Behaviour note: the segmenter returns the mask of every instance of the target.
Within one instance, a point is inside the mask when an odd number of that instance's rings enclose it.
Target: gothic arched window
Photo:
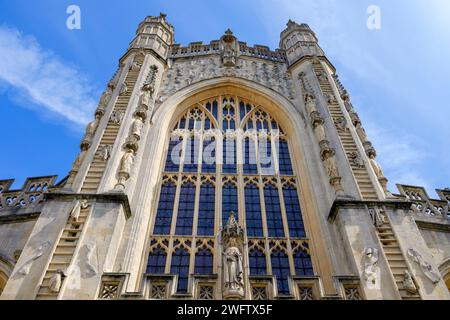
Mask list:
[[[259,189],[255,183],[250,183],[245,186],[245,201],[246,217],[247,235],[250,237],[263,237],[263,228],[261,212],[261,208],[260,193]]]
[[[213,273],[213,255],[210,251],[209,249],[203,247],[196,253],[195,262],[195,274],[207,275]]]
[[[186,293],[188,288],[189,267],[190,257],[190,252],[185,248],[181,247],[172,253],[172,258],[170,272],[174,274],[178,275],[177,293]]]
[[[264,253],[262,251],[258,250],[250,250],[249,255],[249,260],[250,274],[253,275],[265,275],[267,274],[266,263],[266,257]]]
[[[156,274],[164,274],[165,272],[166,260],[167,255],[165,251],[159,246],[150,253],[148,262],[147,267],[147,273]]]
[[[289,260],[287,254],[283,251],[278,249],[273,251],[271,255],[271,259],[272,273],[276,278],[277,282],[278,292],[280,294],[287,295],[290,293],[288,281],[288,277],[291,273],[289,265]]]
[[[213,263],[215,254],[221,257],[216,241],[218,234],[227,221],[231,211],[235,212],[235,217],[245,232],[250,245],[243,254],[244,268],[254,275],[277,276],[278,294],[289,294],[288,279],[290,275],[310,275],[314,274],[309,250],[300,250],[298,243],[305,249],[308,241],[301,209],[299,179],[295,174],[298,170],[292,156],[292,147],[297,143],[291,141],[276,118],[261,105],[235,95],[222,95],[194,103],[182,113],[173,125],[166,147],[166,156],[154,213],[150,239],[158,243],[167,238],[167,246],[160,252],[156,249],[150,250],[148,261],[149,272],[155,273],[164,269],[178,275],[178,293],[187,293],[190,274],[211,274],[218,271]],[[164,256],[164,252],[172,252],[171,258]]]

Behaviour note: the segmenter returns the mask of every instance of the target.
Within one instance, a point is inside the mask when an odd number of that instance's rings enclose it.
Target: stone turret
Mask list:
[[[301,59],[306,56],[323,56],[324,53],[318,44],[318,40],[314,32],[310,28],[307,24],[299,24],[291,20],[287,24],[287,28],[281,33],[280,38],[280,49],[285,50],[288,64],[290,66]]]
[[[152,49],[158,56],[164,60],[166,60],[170,51],[170,47],[174,42],[174,28],[166,19],[166,15],[162,13],[158,17],[148,16],[138,26],[135,39],[131,43],[130,48],[141,48]]]

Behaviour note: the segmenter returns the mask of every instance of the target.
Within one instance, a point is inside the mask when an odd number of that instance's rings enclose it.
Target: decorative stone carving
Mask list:
[[[113,111],[111,114],[110,119],[109,121],[114,124],[119,125],[120,125],[124,116],[124,113],[119,111]]]
[[[74,162],[72,166],[71,172],[72,174],[78,172],[79,169],[86,156],[87,151],[86,150],[82,150],[77,157]]]
[[[66,276],[63,270],[59,269],[58,269],[54,275],[50,278],[48,288],[49,286],[50,291],[54,293],[59,293],[63,281]]]
[[[79,148],[83,151],[87,151],[89,148],[92,142],[92,140],[95,134],[99,124],[100,119],[99,115],[96,115],[93,121],[88,124],[86,128],[86,132],[84,138],[83,136],[82,142]]]
[[[111,156],[112,148],[112,146],[110,145],[100,145],[96,153],[96,156],[105,162],[109,160]]]
[[[130,177],[130,175],[134,159],[133,151],[130,150],[125,153],[122,158],[120,164],[118,172],[118,182],[116,186],[116,188],[125,188],[125,183]]]
[[[227,223],[222,231],[222,237],[224,249],[223,256],[223,297],[226,299],[242,299],[244,296],[244,285],[243,272],[242,255],[243,231],[236,220],[233,212],[231,212]]]
[[[299,292],[300,300],[306,301],[310,301],[314,300],[314,298],[313,289],[310,287],[299,287]]]
[[[418,286],[415,280],[407,269],[404,273],[403,288],[410,294],[417,294],[418,292]]]
[[[338,131],[342,131],[344,132],[349,130],[348,126],[347,125],[347,121],[345,117],[340,117],[336,119],[335,120],[335,124]]]
[[[359,153],[360,152],[354,151],[349,154],[349,159],[351,164],[359,168],[365,168],[365,166],[364,161]]]
[[[141,69],[141,65],[138,61],[134,61],[130,67],[129,70],[134,71],[139,71]]]
[[[131,135],[129,136],[128,136],[124,144],[124,149],[127,150],[131,150],[132,152],[136,154],[139,148],[139,140],[135,135]]]
[[[337,104],[337,100],[334,94],[330,93],[326,93],[325,96],[328,103],[329,104]]]
[[[119,94],[121,96],[127,94],[129,89],[128,90],[128,86],[127,82],[124,82],[121,87]]]
[[[422,271],[427,278],[435,284],[439,282],[441,278],[437,272],[433,270],[433,267],[426,261],[424,259],[420,253],[414,249],[412,248],[411,248],[407,250],[407,253],[411,260],[419,265]]]
[[[28,259],[26,263],[18,270],[17,274],[21,276],[23,276],[28,275],[31,269],[33,262],[40,258],[51,246],[51,242],[46,241],[35,250],[31,255],[30,259]]]
[[[380,227],[383,225],[389,223],[388,218],[386,215],[386,214],[383,209],[373,208],[374,209],[369,209],[369,213],[371,217],[375,227]]]
[[[392,193],[388,190],[387,186],[388,180],[384,175],[382,170],[380,166],[375,159],[376,153],[370,153],[369,158],[370,163],[383,189],[383,190],[388,197],[393,197]]]
[[[153,284],[151,287],[151,298],[160,300],[162,299],[166,299],[166,285],[164,284]]]
[[[366,248],[364,251],[364,255],[362,259],[363,277],[367,287],[370,289],[374,289],[379,283],[380,271],[378,265],[379,256],[378,255],[378,249],[374,248]]]
[[[236,39],[233,35],[232,31],[229,28],[225,33],[225,34],[221,39],[221,50],[222,62],[225,67],[231,67],[236,66],[237,56],[237,43]]]
[[[85,199],[81,199],[83,200],[76,200],[74,205],[70,213],[70,219],[76,222],[78,222],[79,217],[82,209],[87,209],[89,206],[89,202]]]
[[[201,300],[213,300],[214,298],[214,287],[210,285],[208,286],[200,286],[199,289],[199,293],[198,298]]]
[[[103,93],[100,99],[100,101],[98,107],[97,107],[95,115],[101,117],[104,115],[106,108],[108,105],[111,99],[113,91],[113,86],[110,84],[108,84],[107,88]]]
[[[185,79],[189,78],[190,85],[200,81],[225,76],[231,76],[254,81],[283,95],[290,98],[294,98],[292,91],[292,79],[286,75],[287,67],[285,64],[275,63],[265,63],[269,66],[275,65],[276,67],[270,67],[264,70],[262,61],[245,58],[241,56],[237,59],[235,68],[223,66],[222,57],[218,56],[207,56],[205,57],[198,57],[192,62],[184,60],[176,60],[172,68],[168,69],[165,75],[159,91],[159,95],[157,99],[158,103],[164,102],[167,98],[187,85]],[[262,76],[266,72],[270,77]]]
[[[142,134],[142,130],[144,126],[144,124],[141,118],[137,117],[133,122],[131,128],[131,134],[137,138],[138,139],[140,139]]]
[[[98,274],[98,272],[97,268],[94,263],[94,253],[96,249],[96,245],[94,244],[86,244],[85,246],[86,252],[85,269],[84,276],[87,278],[92,277]]]
[[[253,300],[267,300],[267,290],[265,286],[255,286],[253,287],[252,288],[252,294]]]

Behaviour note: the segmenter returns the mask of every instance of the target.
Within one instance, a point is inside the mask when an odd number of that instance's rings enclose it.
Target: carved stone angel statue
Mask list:
[[[144,124],[141,118],[138,117],[133,121],[131,129],[131,134],[135,136],[136,138],[140,139],[142,134],[142,131]]]
[[[411,248],[407,250],[407,252],[408,256],[412,259],[411,260],[419,265],[422,271],[428,279],[429,279],[435,284],[439,282],[441,278],[437,272],[433,270],[433,267],[426,261],[425,260],[419,252],[412,248]]]
[[[55,293],[59,293],[63,281],[66,276],[63,270],[59,269],[58,269],[54,275],[50,278],[49,283],[49,290]]]
[[[46,241],[35,250],[31,255],[30,259],[28,259],[26,263],[19,269],[17,273],[19,276],[23,276],[28,275],[31,269],[33,262],[39,258],[51,247],[51,243],[48,241]]]
[[[414,279],[408,270],[405,270],[404,274],[403,287],[408,293],[412,294],[416,294],[418,291],[418,287]]]
[[[364,251],[364,255],[362,260],[363,268],[363,277],[365,281],[368,288],[374,288],[379,280],[380,275],[380,271],[378,265],[378,261],[379,259],[378,254],[378,250],[375,248],[366,248]]]
[[[74,206],[70,213],[70,217],[73,221],[77,222],[78,220],[82,209],[87,209],[89,206],[89,202],[85,199],[81,199],[83,200],[78,200],[76,201]]]
[[[125,182],[129,179],[132,167],[134,161],[134,157],[133,152],[129,149],[123,156],[121,160],[118,172],[118,181],[116,187],[117,188],[124,188],[125,186]]]
[[[381,168],[377,162],[374,154],[371,154],[369,157],[370,162],[373,169],[378,179],[380,179],[385,178],[383,172]]]

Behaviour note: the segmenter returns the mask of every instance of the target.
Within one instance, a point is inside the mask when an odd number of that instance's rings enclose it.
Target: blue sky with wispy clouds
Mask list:
[[[309,24],[316,33],[322,46],[347,88],[379,155],[379,159],[390,182],[391,189],[395,190],[395,183],[425,185],[433,196],[433,189],[450,186],[449,144],[450,138],[450,0],[299,0],[195,1],[131,0],[127,1],[49,0],[32,1],[16,0],[0,2],[0,112],[2,139],[0,163],[0,178],[17,178],[15,187],[20,187],[26,177],[57,174],[62,178],[67,174],[77,153],[86,122],[91,118],[100,94],[116,69],[119,57],[125,52],[139,22],[147,15],[158,15],[160,11],[165,12],[176,30],[176,41],[185,45],[194,41],[208,42],[219,38],[229,26],[240,40],[253,44],[269,45],[273,50],[278,47],[280,33],[289,19]],[[66,25],[66,8],[72,4],[80,5],[82,15],[82,30],[67,30]],[[369,5],[378,5],[381,9],[381,30],[369,30],[366,25],[367,15],[366,10]]]

